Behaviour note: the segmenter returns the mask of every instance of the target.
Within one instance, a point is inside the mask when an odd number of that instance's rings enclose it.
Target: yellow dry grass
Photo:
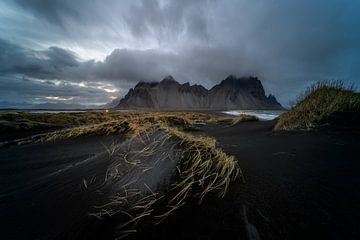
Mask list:
[[[165,126],[177,128],[181,130],[192,128],[191,122],[194,120],[200,120],[206,123],[219,122],[223,122],[228,123],[229,126],[234,125],[240,122],[259,120],[254,116],[242,115],[236,117],[190,112],[123,112],[111,111],[109,112],[101,111],[96,112],[76,113],[68,113],[60,115],[58,123],[63,123],[65,117],[69,122],[70,127],[65,128],[48,133],[36,135],[30,138],[20,141],[19,144],[35,142],[44,142],[79,137],[79,136],[96,135],[125,134],[129,136],[137,135],[147,130],[161,126]],[[37,124],[45,124],[47,117],[39,115],[38,119],[40,119],[44,122],[37,122]],[[50,117],[51,121],[54,125],[56,122],[54,117]],[[35,117],[31,116],[33,121],[35,121]],[[20,114],[23,118],[26,114]],[[78,125],[79,121],[83,124]],[[77,123],[74,125],[70,124]]]
[[[63,123],[65,118],[70,127],[44,134],[37,135],[31,138],[18,143],[43,142],[54,141],[88,135],[122,134],[146,142],[151,134],[158,131],[165,133],[160,142],[173,141],[176,146],[174,151],[178,159],[177,164],[177,175],[170,185],[165,194],[150,190],[150,194],[145,194],[137,189],[131,189],[125,185],[123,189],[123,193],[112,196],[108,203],[97,207],[98,212],[90,214],[99,218],[110,217],[116,215],[122,215],[128,219],[119,225],[119,233],[123,236],[136,232],[136,225],[144,218],[151,218],[155,223],[159,223],[175,212],[190,198],[196,199],[200,204],[209,193],[222,198],[228,190],[230,182],[239,175],[240,170],[235,159],[223,152],[221,148],[217,147],[215,139],[207,136],[196,136],[183,130],[192,127],[191,122],[195,120],[200,120],[206,123],[224,122],[231,126],[243,121],[254,121],[256,118],[243,115],[238,117],[232,117],[192,112],[130,112],[100,111],[96,112],[59,115],[61,120],[57,122],[51,117],[52,124]],[[124,162],[130,166],[137,167],[143,171],[150,171],[153,167],[144,165],[138,160],[126,160],[126,154],[123,154]],[[153,154],[160,149],[151,149],[146,143],[144,148],[135,154],[141,158]],[[111,146],[107,149],[110,158],[116,154],[116,146]],[[106,175],[105,181],[112,177],[116,177],[118,173],[117,168],[113,176]],[[48,122],[47,117],[43,116],[39,118],[44,123]],[[155,211],[161,201],[161,211]],[[36,118],[31,120],[37,122]]]
[[[118,227],[118,232],[119,236],[126,236],[131,233],[135,233],[138,223],[145,218],[150,219],[153,223],[158,224],[162,222],[180,208],[185,205],[189,198],[197,199],[200,204],[207,195],[215,195],[221,198],[225,196],[230,184],[241,172],[236,160],[233,156],[229,156],[216,146],[216,139],[205,136],[195,136],[162,123],[156,127],[135,137],[148,139],[154,132],[161,131],[165,133],[162,138],[157,140],[161,144],[153,146],[162,146],[161,142],[168,141],[174,142],[176,146],[175,150],[175,154],[178,158],[177,165],[177,173],[175,178],[165,192],[161,193],[151,189],[144,183],[149,190],[148,194],[129,187],[132,184],[127,184],[122,188],[125,192],[113,196],[108,204],[96,207],[99,211],[90,215],[102,218],[117,215],[123,216],[126,220],[121,223]],[[137,157],[159,153],[160,149],[146,147],[136,153]],[[142,167],[141,162],[132,163],[131,161],[125,161],[133,167]]]
[[[136,232],[136,225],[144,218],[150,219],[156,224],[160,223],[180,208],[185,205],[189,198],[194,199],[201,203],[207,195],[214,195],[221,198],[225,196],[230,184],[241,172],[236,160],[233,156],[229,156],[218,147],[214,138],[206,136],[198,136],[182,131],[178,127],[174,127],[170,125],[167,118],[160,120],[157,124],[144,127],[134,124],[138,128],[142,130],[132,137],[145,141],[151,139],[151,135],[156,132],[161,131],[165,133],[162,138],[157,140],[160,144],[155,146],[162,146],[161,142],[170,141],[174,142],[175,146],[174,150],[177,157],[177,175],[164,194],[148,188],[151,194],[146,194],[136,189],[129,189],[124,186],[125,193],[120,194],[113,197],[108,204],[102,206],[98,206],[99,211],[91,215],[101,218],[116,215],[120,215],[128,219],[118,226],[118,231],[121,236],[129,234],[129,231]],[[137,158],[145,157],[149,154],[154,154],[162,150],[150,147],[146,147],[136,153]],[[142,167],[142,163],[124,160],[133,167]],[[179,122],[179,119],[172,119],[171,123]],[[161,206],[159,211],[159,203]]]
[[[179,148],[180,146],[180,159],[178,169],[181,181],[177,183],[174,187],[182,190],[170,201],[180,202],[193,191],[197,192],[192,196],[199,198],[200,203],[209,192],[217,192],[219,197],[223,197],[227,191],[230,181],[238,176],[239,169],[233,156],[229,156],[223,152],[220,148],[216,147],[216,141],[214,138],[206,136],[195,136],[189,133],[186,133],[174,128],[170,128],[166,126],[160,127],[165,130],[171,137],[180,141]]]

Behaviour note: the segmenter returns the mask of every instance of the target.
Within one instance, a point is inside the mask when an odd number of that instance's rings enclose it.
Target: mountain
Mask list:
[[[126,96],[119,103],[116,108],[123,109],[142,109],[165,110],[224,110],[247,109],[284,109],[273,95],[266,96],[265,92],[260,80],[255,77],[244,77],[238,78],[231,75],[209,90],[200,85],[190,85],[189,83],[179,84],[173,77],[168,76],[159,82],[139,82],[134,88],[130,89]]]
[[[117,98],[115,99],[110,102],[103,105],[98,106],[99,109],[107,109],[114,108],[119,104],[120,100],[120,98]]]

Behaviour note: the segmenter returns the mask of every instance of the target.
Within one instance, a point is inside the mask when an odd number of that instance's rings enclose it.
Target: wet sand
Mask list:
[[[274,133],[271,131],[276,121],[242,123],[229,127],[222,124],[204,126],[197,134],[213,135],[225,152],[236,157],[244,174],[244,178],[240,178],[233,183],[224,199],[209,197],[200,205],[189,200],[187,205],[159,225],[154,226],[146,225],[140,228],[138,234],[130,235],[129,239],[319,239],[360,239],[359,223],[360,215],[360,178],[358,177],[360,146],[360,128],[336,129],[325,129],[309,132]],[[112,239],[114,222],[89,218],[88,213],[96,203],[104,199],[93,191],[84,191],[83,181],[103,172],[110,163],[104,157],[102,161],[85,161],[105,150],[103,146],[116,142],[120,143],[125,139],[118,136],[93,136],[50,143],[0,148],[0,179],[1,239]],[[81,164],[69,171],[58,171],[67,167]]]

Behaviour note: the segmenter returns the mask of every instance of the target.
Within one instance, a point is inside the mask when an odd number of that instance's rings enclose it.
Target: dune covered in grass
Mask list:
[[[0,132],[4,133],[14,131],[22,131],[44,129],[51,127],[65,128],[76,127],[86,125],[96,124],[113,121],[146,119],[150,121],[155,121],[158,119],[166,121],[169,121],[181,118],[190,121],[196,119],[209,122],[210,121],[217,121],[221,119],[227,119],[230,121],[231,119],[227,117],[217,115],[194,112],[142,112],[138,111],[130,112],[122,112],[111,110],[97,110],[99,111],[75,112],[45,113],[14,112],[7,112],[0,114]]]
[[[183,179],[179,186],[183,186],[185,188],[174,198],[179,200],[186,197],[189,190],[193,189],[195,183],[204,188],[202,193],[197,194],[200,200],[209,192],[215,189],[219,192],[219,196],[223,196],[225,193],[229,184],[229,177],[233,171],[238,171],[233,157],[229,157],[218,148],[216,146],[216,142],[214,138],[203,136],[196,136],[186,131],[194,129],[191,120],[200,120],[206,122],[217,122],[226,123],[230,126],[239,122],[252,121],[256,120],[255,117],[243,115],[236,117],[228,117],[224,116],[185,112],[181,113],[173,112],[143,112],[125,113],[111,112],[109,115],[99,112],[97,113],[84,113],[76,114],[72,117],[65,114],[65,119],[71,119],[84,122],[86,117],[90,115],[89,121],[93,122],[97,114],[99,118],[97,123],[84,124],[36,135],[16,141],[16,144],[25,144],[51,142],[84,136],[95,135],[102,135],[119,134],[127,136],[130,142],[134,144],[139,141],[143,143],[144,147],[152,144],[149,140],[149,136],[159,131],[164,133],[162,138],[155,141],[164,143],[168,141],[176,142],[177,150],[181,165],[178,170]],[[47,116],[37,118],[42,120],[42,123],[47,122]],[[60,122],[63,122],[64,114],[59,115]],[[117,149],[113,146],[108,152],[115,152]],[[212,183],[204,187],[209,180]],[[130,144],[128,148],[134,148]],[[156,152],[160,149],[152,149]],[[102,123],[99,119],[105,120]],[[21,117],[27,116],[22,114]]]
[[[0,132],[5,133],[24,132],[37,133],[23,139],[16,140],[16,142],[21,144],[28,143],[52,141],[90,135],[99,135],[122,134],[129,136],[135,135],[152,128],[157,128],[161,126],[175,127],[181,130],[192,129],[197,128],[194,122],[198,121],[202,123],[227,123],[229,126],[241,122],[254,121],[259,120],[255,117],[246,115],[237,116],[230,116],[200,113],[196,112],[129,112],[107,111],[91,111],[93,112],[70,113],[54,113],[56,114],[43,113],[37,114],[20,112],[0,114]]]
[[[281,115],[279,120],[274,129],[277,130],[305,130],[317,127],[317,126],[329,124],[338,124],[340,125],[349,123],[353,123],[360,120],[360,93],[354,91],[354,88],[345,86],[341,81],[336,81],[330,82],[326,81],[324,82],[318,82],[307,89],[296,105],[287,112]]]
[[[236,160],[233,156],[229,156],[218,147],[214,138],[198,134],[194,134],[193,130],[197,128],[197,124],[215,124],[220,123],[224,126],[232,126],[241,122],[257,120],[251,116],[228,117],[224,115],[184,112],[134,112],[99,111],[95,112],[48,114],[14,113],[6,114],[2,116],[3,121],[12,121],[14,125],[25,120],[32,122],[33,126],[42,126],[47,124],[63,126],[59,129],[45,132],[14,140],[13,145],[22,146],[30,148],[35,145],[54,144],[89,137],[97,137],[105,135],[125,138],[123,142],[104,146],[106,149],[85,161],[84,165],[102,163],[107,166],[98,170],[89,177],[84,175],[83,180],[79,183],[83,192],[97,192],[105,199],[98,203],[88,212],[90,216],[103,220],[116,219],[116,231],[115,235],[121,237],[136,232],[139,225],[146,224],[158,224],[170,216],[189,201],[202,203],[207,195],[222,198],[227,192],[230,184],[241,172]],[[83,171],[83,164],[75,164],[70,167],[74,171]]]
[[[358,128],[351,131],[339,131],[338,127],[320,128],[315,131],[297,132],[273,132],[278,120],[260,121],[253,117],[244,116],[234,117],[214,113],[168,112],[136,112],[98,111],[93,112],[38,115],[29,113],[10,113],[14,124],[27,119],[35,124],[56,125],[57,129],[42,126],[45,131],[27,130],[29,134],[7,140],[6,144],[0,143],[0,153],[2,160],[2,179],[9,184],[1,188],[4,225],[6,239],[117,239],[222,239],[225,235],[229,239],[247,238],[249,234],[258,232],[262,239],[290,239],[299,236],[305,239],[314,236],[319,239],[331,235],[348,238],[359,235],[354,213],[359,209],[357,202],[348,199],[358,199],[360,195],[356,191],[358,175]],[[297,227],[299,223],[308,224],[308,230]],[[355,123],[354,112],[350,111],[352,118]],[[332,123],[331,118],[327,118],[326,123]],[[357,95],[350,90],[350,96]],[[339,221],[338,215],[345,216]],[[316,123],[315,127],[325,123]],[[309,206],[305,212],[303,206]],[[347,160],[343,161],[344,152]]]
[[[174,128],[166,126],[161,126],[157,129],[151,129],[133,137],[121,144],[112,146],[108,150],[111,163],[106,171],[103,191],[111,187],[111,193],[107,202],[97,206],[90,215],[101,219],[118,218],[118,222],[116,234],[120,237],[136,232],[138,225],[144,222],[148,224],[158,224],[174,213],[191,199],[201,203],[207,195],[213,195],[222,198],[228,190],[230,182],[234,180],[239,174],[240,170],[234,157],[229,156],[216,146],[216,142],[214,138],[202,136],[195,136],[189,133],[185,133]]]

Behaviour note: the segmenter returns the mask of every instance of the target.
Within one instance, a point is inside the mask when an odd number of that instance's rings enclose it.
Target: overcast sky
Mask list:
[[[5,0],[0,2],[0,101],[37,103],[46,102],[61,102],[89,104],[100,104],[108,102],[117,97],[122,96],[139,81],[158,81],[170,73],[177,81],[202,84],[209,89],[230,74],[241,76],[256,75],[262,81],[267,93],[273,93],[283,105],[287,105],[308,85],[314,81],[328,79],[339,79],[359,85],[360,81],[360,1],[356,0],[225,0],[221,1],[179,0],[121,0],[51,0]]]

